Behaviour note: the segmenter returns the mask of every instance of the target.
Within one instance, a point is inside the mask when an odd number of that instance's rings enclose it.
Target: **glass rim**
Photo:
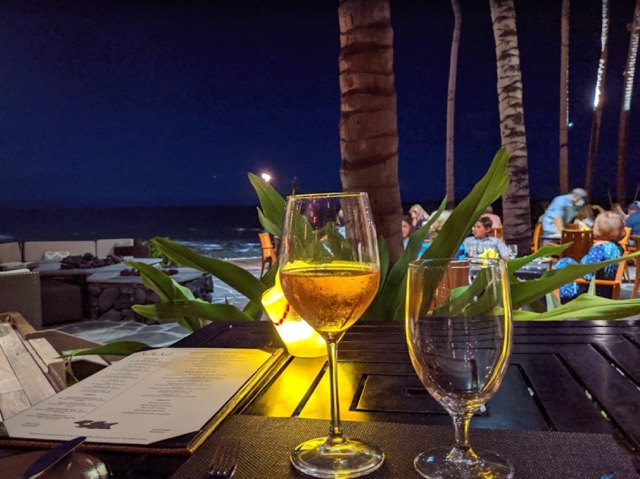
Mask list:
[[[305,193],[301,194],[289,195],[287,197],[288,200],[306,199],[325,198],[334,198],[355,197],[368,196],[367,192],[363,191],[359,191],[357,192],[336,192],[314,193]]]
[[[499,258],[468,258],[464,259],[448,258],[428,258],[426,259],[420,259],[414,260],[409,263],[409,268],[414,269],[421,269],[430,266],[436,267],[451,266],[459,268],[467,267],[472,265],[482,267],[498,266],[506,263],[506,260]]]

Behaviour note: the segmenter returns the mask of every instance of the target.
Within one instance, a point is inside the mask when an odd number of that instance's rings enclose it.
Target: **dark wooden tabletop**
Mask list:
[[[526,430],[601,433],[611,434],[628,454],[635,468],[640,471],[640,319],[607,322],[602,321],[526,322],[516,323],[514,329],[514,345],[509,368],[501,387],[482,412],[475,415],[470,428],[496,428]],[[345,336],[339,347],[339,381],[341,418],[353,421],[380,421],[451,426],[452,422],[447,413],[426,392],[414,372],[408,355],[403,325],[398,323],[356,323]],[[245,401],[235,414],[329,419],[329,389],[326,358],[307,359],[288,357],[278,365],[279,369],[263,387]],[[283,346],[271,322],[251,322],[239,323],[215,322],[183,339],[175,346],[189,347],[274,348]],[[168,477],[185,461],[185,457],[127,454],[100,454],[112,467],[117,477]]]
[[[500,389],[487,405],[486,410],[477,414],[471,421],[471,428],[495,428],[596,433],[610,433],[629,454],[636,468],[640,470],[640,320],[609,321],[524,322],[515,324],[513,349],[509,369]],[[339,381],[341,416],[344,420],[401,422],[423,424],[451,424],[451,419],[441,406],[427,394],[414,372],[408,355],[403,325],[394,323],[358,323],[346,334],[339,347]],[[329,419],[328,397],[329,387],[325,359],[290,358],[276,377],[240,413],[255,415]],[[277,346],[281,343],[270,323],[215,323],[181,341],[179,346],[252,347]]]

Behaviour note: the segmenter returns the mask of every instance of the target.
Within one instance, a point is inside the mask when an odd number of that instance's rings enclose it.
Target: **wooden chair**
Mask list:
[[[616,274],[613,280],[595,279],[596,287],[601,286],[611,286],[611,299],[619,299],[621,286],[626,263],[626,254],[623,253],[618,264]],[[589,285],[591,281],[580,278],[575,281],[578,283],[585,284]]]
[[[492,236],[499,238],[501,240],[505,239],[504,238],[503,226],[495,226],[497,227],[492,227],[492,228],[489,234]]]
[[[267,266],[271,267],[277,260],[277,253],[271,238],[270,234],[267,232],[262,232],[258,234],[261,246],[262,254],[261,274],[259,275],[262,277]]]
[[[542,230],[542,225],[541,223],[537,223],[534,229],[533,235],[532,246],[532,253],[534,253],[539,249],[540,245],[540,237]]]
[[[570,257],[579,262],[587,253],[593,242],[593,234],[591,230],[585,230],[583,231],[562,229],[561,244],[572,243],[572,245],[570,246],[561,253],[561,257]]]
[[[631,232],[632,232],[630,227],[625,227],[625,235],[618,243],[622,246],[624,251],[629,254],[630,250],[629,251],[630,246]]]
[[[635,267],[636,267],[634,284],[631,296],[632,299],[637,296],[640,285],[640,257],[635,257]],[[634,235],[632,237],[635,243],[636,249],[640,244],[640,235]]]
[[[635,250],[635,248],[631,247],[629,243],[631,238],[631,227],[625,227],[625,236],[617,243],[622,247],[625,254],[629,254],[631,252]],[[623,279],[626,282],[630,281],[628,263],[625,263]]]

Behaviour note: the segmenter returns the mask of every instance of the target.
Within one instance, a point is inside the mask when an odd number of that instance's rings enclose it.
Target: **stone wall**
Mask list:
[[[145,323],[152,323],[156,322],[136,313],[131,309],[133,305],[155,304],[161,300],[156,293],[142,284],[139,277],[131,277],[131,282],[89,282],[88,286],[91,315],[91,320],[134,321]],[[192,291],[195,297],[210,302],[212,298],[213,282],[211,275],[204,274],[194,279],[178,282]]]

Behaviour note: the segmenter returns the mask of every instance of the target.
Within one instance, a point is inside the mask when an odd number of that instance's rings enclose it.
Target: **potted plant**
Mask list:
[[[138,262],[127,263],[139,271],[146,286],[154,290],[161,297],[161,302],[153,305],[134,305],[133,310],[146,317],[158,321],[176,321],[193,332],[211,321],[222,320],[243,321],[260,320],[263,312],[261,301],[262,294],[274,285],[277,269],[275,264],[260,280],[244,269],[229,262],[197,254],[185,246],[165,238],[156,238],[154,241],[168,259],[178,264],[212,274],[249,299],[243,310],[228,304],[212,304],[196,298],[191,292],[154,267]],[[529,256],[508,260],[514,320],[611,319],[618,319],[640,313],[640,299],[614,300],[594,296],[593,289],[564,305],[559,305],[552,292],[564,284],[619,260],[604,261],[599,263],[569,266],[563,269],[548,271],[538,279],[522,281],[515,277],[515,271],[537,258],[558,254],[569,245],[545,246]],[[484,176],[454,210],[422,258],[445,258],[453,256],[473,225],[489,205],[502,196],[509,182],[507,167],[508,154],[504,148],[499,150]],[[432,223],[445,208],[445,199],[431,217],[430,221],[412,235],[403,254],[394,265],[390,266],[385,242],[380,238],[381,283],[376,297],[362,319],[403,321],[405,288],[409,262],[416,258]],[[249,179],[259,198],[258,217],[264,229],[279,237],[286,202],[275,189],[256,175],[249,173]],[[75,351],[71,354],[127,354],[149,347],[143,343],[119,342],[88,350]],[[546,306],[541,300],[547,296]],[[627,256],[632,259],[640,253]]]

